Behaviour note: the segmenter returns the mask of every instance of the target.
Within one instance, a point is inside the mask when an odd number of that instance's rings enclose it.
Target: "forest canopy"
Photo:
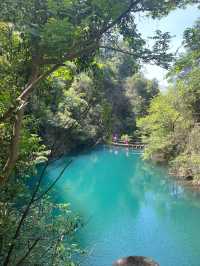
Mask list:
[[[168,75],[169,80],[171,80],[171,85],[166,94],[160,94],[152,100],[147,116],[138,120],[138,126],[140,127],[144,141],[147,145],[144,155],[146,159],[154,158],[154,159],[162,162],[166,162],[170,165],[172,174],[179,176],[179,177],[192,179],[193,178],[198,181],[200,177],[200,155],[199,142],[198,140],[200,132],[200,90],[199,85],[200,69],[199,65],[200,53],[200,21],[198,20],[194,26],[185,30],[183,43],[186,49],[185,53],[177,59],[174,65],[171,69]]]

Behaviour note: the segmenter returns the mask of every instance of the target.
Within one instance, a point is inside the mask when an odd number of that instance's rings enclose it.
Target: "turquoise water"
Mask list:
[[[96,149],[74,157],[72,163],[65,173],[62,179],[57,185],[57,191],[61,200],[66,200],[70,202],[73,210],[82,216],[86,224],[79,234],[78,239],[83,247],[87,248],[89,255],[81,261],[83,266],[109,266],[117,258],[129,255],[137,255],[150,256],[159,262],[161,266],[200,266],[200,196],[196,193],[187,190],[168,177],[165,169],[161,168],[145,163],[141,159],[141,154],[136,151],[119,148],[100,147]],[[53,163],[48,170],[48,177],[51,181],[58,174],[65,164],[66,158]]]

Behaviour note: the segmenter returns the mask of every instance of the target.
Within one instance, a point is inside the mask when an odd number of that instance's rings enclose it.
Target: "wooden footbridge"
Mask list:
[[[125,143],[124,141],[120,141],[121,140],[114,142],[114,141],[110,144],[113,144],[111,145],[124,147],[138,149],[142,149],[146,146],[142,143],[138,142],[131,142]]]

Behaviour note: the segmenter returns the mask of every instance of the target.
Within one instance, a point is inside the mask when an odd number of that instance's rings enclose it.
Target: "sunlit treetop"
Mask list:
[[[30,53],[37,55],[39,64],[51,64],[83,57],[86,59],[94,54],[102,44],[102,39],[107,46],[116,46],[114,35],[121,35],[129,44],[132,55],[145,61],[154,61],[159,64],[167,67],[168,61],[172,60],[172,55],[167,55],[168,44],[170,37],[169,33],[165,33],[157,32],[155,39],[155,45],[152,50],[147,49],[145,40],[142,39],[141,35],[137,30],[137,26],[135,20],[135,14],[141,12],[154,18],[166,15],[172,10],[178,7],[183,7],[191,3],[197,3],[197,0],[170,0],[166,1],[154,0],[148,0],[144,1],[138,0],[127,0],[123,1],[119,0],[49,0],[28,0],[24,1],[18,0],[5,0],[0,2],[0,17],[2,21],[12,23],[16,31],[19,31],[23,42],[29,43]]]
[[[199,69],[200,63],[200,20],[197,20],[194,26],[186,29],[184,32],[183,41],[183,45],[185,49],[185,52],[178,58],[168,74],[169,77],[174,77],[172,76],[177,75],[177,77],[182,78],[189,74],[193,68],[195,68]]]

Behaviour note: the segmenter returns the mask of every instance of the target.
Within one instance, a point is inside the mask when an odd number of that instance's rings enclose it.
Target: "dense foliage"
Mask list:
[[[189,3],[195,3],[195,0],[160,1],[161,0],[132,1],[94,0],[90,1],[66,0],[2,0],[0,4],[0,140],[1,144],[0,157],[0,179],[1,183],[0,204],[0,265],[73,265],[73,254],[80,251],[73,241],[74,234],[81,224],[79,218],[72,216],[68,206],[51,201],[49,194],[52,188],[59,180],[68,166],[68,162],[63,170],[46,189],[42,185],[45,178],[44,172],[37,174],[36,167],[40,163],[48,167],[48,159],[52,156],[63,153],[75,147],[95,143],[100,139],[109,137],[114,130],[123,133],[132,132],[135,128],[135,119],[145,114],[150,101],[158,92],[156,81],[148,81],[140,74],[136,74],[140,63],[151,61],[167,68],[173,57],[168,51],[169,46],[170,34],[157,31],[153,39],[155,43],[150,49],[138,31],[134,17],[135,13],[144,12],[146,16],[161,17],[177,7],[183,7]],[[116,56],[116,52],[124,53],[121,57]],[[186,39],[192,32],[188,31]]]
[[[165,93],[159,95],[152,101],[146,117],[138,120],[138,126],[140,127],[144,141],[147,145],[144,156],[147,160],[151,158],[160,161],[164,161],[170,164],[172,173],[181,177],[199,179],[200,177],[200,148],[198,139],[200,135],[200,67],[199,63],[200,53],[200,21],[197,21],[194,27],[186,29],[184,36],[184,44],[186,48],[186,53],[179,58],[169,73],[169,77],[171,80],[171,88]]]

